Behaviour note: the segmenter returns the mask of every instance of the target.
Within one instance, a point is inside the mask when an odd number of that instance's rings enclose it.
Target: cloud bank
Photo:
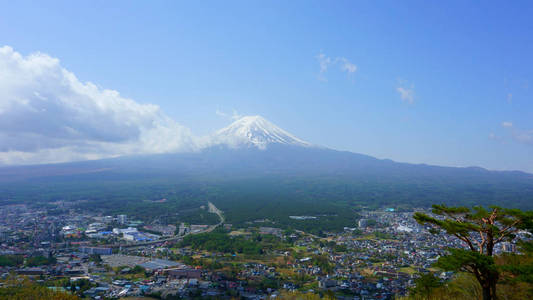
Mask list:
[[[23,56],[7,46],[0,47],[0,164],[18,164],[51,163],[110,157],[132,154],[157,153],[191,151],[197,148],[197,141],[188,129],[180,125],[161,112],[158,106],[150,104],[142,104],[123,97],[117,91],[103,89],[90,82],[80,82],[75,75],[62,67],[58,59],[39,53]]]

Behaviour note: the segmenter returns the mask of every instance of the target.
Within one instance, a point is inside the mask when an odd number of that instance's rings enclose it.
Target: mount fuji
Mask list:
[[[225,144],[233,148],[248,147],[255,147],[261,149],[266,149],[269,144],[278,144],[295,146],[310,147],[311,144],[300,139],[282,129],[260,116],[246,116],[237,120],[231,124],[229,126],[219,130],[212,136],[212,144]]]
[[[512,171],[491,171],[476,167],[460,168],[401,163],[346,151],[339,151],[314,145],[295,136],[259,116],[248,116],[239,119],[212,134],[199,150],[193,152],[141,155],[89,161],[44,165],[8,167],[0,168],[0,204],[13,199],[40,199],[43,194],[53,195],[51,199],[77,199],[83,186],[90,195],[96,191],[105,190],[104,200],[115,192],[122,193],[126,185],[130,191],[149,197],[155,191],[161,197],[169,197],[169,193],[181,197],[197,197],[211,200],[230,207],[235,199],[243,199],[240,205],[248,205],[246,199],[260,199],[254,209],[274,199],[281,205],[299,199],[304,202],[313,199],[315,205],[351,205],[355,203],[366,205],[422,206],[437,203],[468,205],[493,204],[533,208],[533,174]]]

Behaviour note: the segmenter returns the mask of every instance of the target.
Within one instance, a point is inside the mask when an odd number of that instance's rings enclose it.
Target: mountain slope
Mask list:
[[[43,202],[61,199],[76,200],[89,198],[95,207],[113,206],[116,198],[133,203],[154,197],[184,199],[207,199],[225,211],[235,209],[234,205],[248,206],[257,213],[271,201],[278,203],[279,209],[287,209],[288,205],[302,207],[312,202],[314,206],[333,207],[359,204],[367,205],[426,206],[436,203],[444,203],[456,205],[495,204],[525,208],[533,208],[533,175],[521,172],[506,172],[490,171],[480,168],[457,168],[410,164],[378,159],[370,156],[318,147],[312,145],[297,138],[260,117],[244,117],[216,133],[212,144],[199,152],[134,156],[92,161],[47,165],[0,168],[0,204],[20,201]]]

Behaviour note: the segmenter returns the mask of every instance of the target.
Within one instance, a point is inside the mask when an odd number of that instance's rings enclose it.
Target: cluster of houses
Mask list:
[[[262,299],[278,295],[281,290],[294,290],[309,287],[309,292],[330,291],[354,299],[392,299],[397,295],[405,295],[419,272],[426,272],[437,259],[445,253],[447,247],[465,247],[458,239],[444,235],[433,235],[413,220],[411,212],[380,211],[363,213],[363,217],[352,227],[346,227],[344,232],[327,233],[326,238],[295,231],[286,236],[284,229],[273,227],[264,227],[236,228],[232,233],[251,236],[250,232],[274,236],[298,249],[303,253],[296,258],[292,249],[271,249],[267,254],[275,258],[276,264],[264,263],[253,260],[239,264],[238,269],[231,275],[218,269],[183,264],[183,258],[195,258],[210,260],[236,259],[234,254],[225,254],[179,247],[166,241],[157,242],[162,236],[167,240],[176,239],[184,235],[205,232],[209,225],[162,224],[143,224],[124,215],[110,216],[74,212],[68,203],[59,203],[62,214],[53,214],[43,209],[28,207],[24,205],[9,205],[0,207],[0,255],[14,255],[23,256],[25,261],[35,256],[54,259],[40,265],[23,267],[27,264],[0,266],[0,276],[6,277],[10,274],[40,278],[68,278],[73,282],[86,279],[90,284],[77,293],[96,299],[103,297],[119,298],[128,296],[155,295],[162,298],[197,297]],[[495,250],[501,252],[515,252],[517,247],[512,243],[504,243]],[[327,259],[328,269],[314,262],[317,256]],[[314,216],[290,216],[295,220],[312,220]],[[286,270],[304,279],[300,282],[292,277],[283,274]],[[440,273],[440,278],[445,279],[451,278],[452,273]],[[224,224],[223,228],[230,231],[232,225]]]

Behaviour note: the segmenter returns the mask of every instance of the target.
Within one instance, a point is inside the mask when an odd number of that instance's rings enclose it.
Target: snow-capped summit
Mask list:
[[[312,144],[299,139],[260,116],[246,116],[237,120],[228,126],[216,132],[213,138],[214,144],[225,144],[231,147],[253,146],[264,150],[270,144],[279,144],[308,147]]]

